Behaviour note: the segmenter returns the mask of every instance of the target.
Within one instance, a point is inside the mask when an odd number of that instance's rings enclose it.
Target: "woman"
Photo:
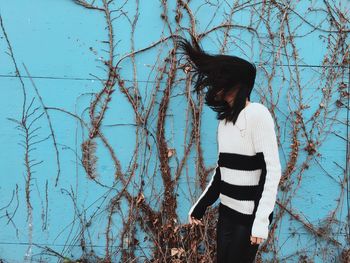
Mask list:
[[[250,101],[250,94],[254,85],[256,73],[255,65],[239,57],[224,55],[210,55],[202,50],[194,37],[192,36],[193,47],[186,39],[181,39],[177,43],[187,57],[189,66],[185,69],[194,73],[195,81],[194,90],[198,93],[206,87],[205,103],[215,111],[219,121],[217,134],[218,144],[218,161],[214,172],[207,186],[189,212],[189,223],[194,224],[202,224],[202,218],[208,206],[212,205],[219,197],[220,200],[217,228],[217,253],[216,257],[218,263],[232,262],[254,262],[259,245],[268,237],[268,228],[272,221],[278,186],[281,175],[281,169],[274,121],[267,107],[260,103]]]

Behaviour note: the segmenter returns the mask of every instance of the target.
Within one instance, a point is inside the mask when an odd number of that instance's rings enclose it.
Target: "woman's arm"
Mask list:
[[[221,177],[220,168],[217,163],[215,170],[212,176],[210,181],[201,195],[196,202],[191,208],[188,214],[188,215],[193,217],[197,219],[201,219],[203,216],[208,206],[212,205],[218,198],[220,193],[220,185]]]
[[[261,152],[263,155],[266,166],[266,178],[264,183],[261,197],[258,201],[258,205],[252,227],[251,234],[252,236],[267,239],[268,235],[269,217],[274,208],[276,200],[278,187],[281,176],[281,166],[279,156],[278,145],[275,130],[275,125],[272,116],[267,107],[262,104],[262,109],[257,112],[252,125],[252,137],[253,143],[256,153]]]

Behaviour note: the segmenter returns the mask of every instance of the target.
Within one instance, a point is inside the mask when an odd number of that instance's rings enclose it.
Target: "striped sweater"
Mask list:
[[[218,148],[218,155],[216,167],[209,182],[204,190],[189,212],[189,216],[199,219],[202,218],[208,206],[212,205],[219,197],[220,200],[219,209],[219,213],[231,217],[233,222],[243,224],[251,227],[251,236],[260,237],[266,239],[268,236],[268,228],[273,218],[273,212],[276,200],[278,187],[281,176],[281,169],[274,121],[268,108],[262,104],[257,102],[251,102],[239,113],[235,126],[231,121],[225,124],[225,120],[220,120],[218,124],[217,134]]]

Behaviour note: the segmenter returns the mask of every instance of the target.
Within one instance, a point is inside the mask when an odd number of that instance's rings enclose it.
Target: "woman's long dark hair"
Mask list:
[[[250,94],[254,85],[256,74],[256,68],[254,64],[236,56],[222,55],[211,55],[205,52],[199,45],[194,36],[191,35],[193,45],[188,41],[181,37],[176,41],[179,48],[183,50],[188,59],[188,64],[193,74],[193,78],[195,83],[193,92],[200,93],[206,86],[208,89],[205,96],[205,103],[217,113],[217,119],[221,120],[224,119],[235,123],[240,112],[246,106],[246,99],[250,100]],[[234,89],[238,89],[232,108],[223,98],[226,94]],[[222,92],[220,98],[217,96],[220,91]]]

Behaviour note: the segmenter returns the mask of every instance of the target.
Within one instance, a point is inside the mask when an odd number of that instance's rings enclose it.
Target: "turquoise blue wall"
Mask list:
[[[1,147],[0,156],[0,259],[4,262],[56,262],[64,258],[77,259],[83,254],[82,242],[99,257],[105,257],[108,217],[111,201],[123,188],[109,150],[101,139],[96,139],[96,179],[89,178],[82,164],[82,143],[88,138],[91,125],[89,110],[95,95],[101,91],[109,72],[102,60],[108,60],[108,34],[104,12],[83,7],[78,1],[60,0],[7,1],[0,0],[0,14],[2,18],[2,28],[0,32],[0,143]],[[291,1],[290,10],[281,4],[237,1],[234,17],[229,17],[230,8],[225,1],[191,1],[189,6],[195,19],[197,34],[207,32],[201,41],[202,48],[215,54],[225,45],[224,53],[237,55],[255,62],[259,69],[252,101],[262,102],[274,112],[278,126],[281,159],[285,180],[278,196],[280,204],[275,209],[282,212],[267,252],[261,253],[264,260],[275,258],[283,262],[297,262],[302,257],[312,259],[316,262],[340,262],[340,256],[350,247],[345,238],[349,232],[346,176],[349,172],[346,167],[347,109],[349,77],[349,1],[337,1],[327,4],[316,1]],[[137,112],[143,116],[150,109],[145,131],[136,129],[136,117],[132,106],[117,81],[101,125],[101,131],[108,144],[115,152],[125,178],[129,178],[128,168],[135,159],[138,166],[127,189],[132,196],[136,196],[143,179],[145,200],[157,211],[161,204],[164,188],[159,169],[159,151],[156,140],[159,106],[169,79],[166,73],[159,82],[159,71],[173,46],[170,34],[179,34],[188,38],[189,14],[182,8],[181,29],[175,22],[176,1],[168,1],[166,6],[160,1],[111,1],[109,7],[112,11],[114,36],[114,65],[121,60],[117,71],[131,94],[137,86],[141,102]],[[216,163],[216,115],[205,105],[201,113],[201,151],[194,143],[176,184],[178,225],[187,224],[187,211],[202,191],[198,184],[196,163],[200,152],[208,169]],[[178,68],[172,86],[165,124],[165,137],[168,148],[175,149],[176,155],[168,159],[172,177],[176,174],[184,154],[184,147],[189,145],[192,119],[189,101],[198,104],[198,99],[193,93],[190,101],[186,95],[186,74]],[[130,208],[129,202],[122,197],[119,212],[113,215],[110,250],[114,252],[111,259],[118,263],[121,253],[116,252],[121,245],[120,234],[125,225],[124,218]],[[141,263],[151,258],[150,249],[154,244],[149,239],[137,247],[135,252]],[[26,133],[14,120],[21,121],[26,111],[29,115],[26,122],[31,145],[26,145]],[[318,143],[310,156],[304,149],[310,141]],[[150,46],[147,50],[137,53],[134,61],[129,57],[122,59],[133,50],[140,50]],[[138,238],[142,241],[148,234],[136,226]],[[297,132],[298,148],[293,147],[293,130]],[[137,12],[138,18],[132,39],[132,22]],[[231,23],[231,27],[215,28],[226,20]],[[169,24],[160,18],[161,13],[167,13]],[[300,111],[303,119],[298,122],[294,111]],[[94,6],[103,7],[103,1],[94,1]],[[329,17],[336,19],[336,24],[329,24]],[[231,36],[225,40],[224,32]],[[165,70],[171,70],[168,62]]]

